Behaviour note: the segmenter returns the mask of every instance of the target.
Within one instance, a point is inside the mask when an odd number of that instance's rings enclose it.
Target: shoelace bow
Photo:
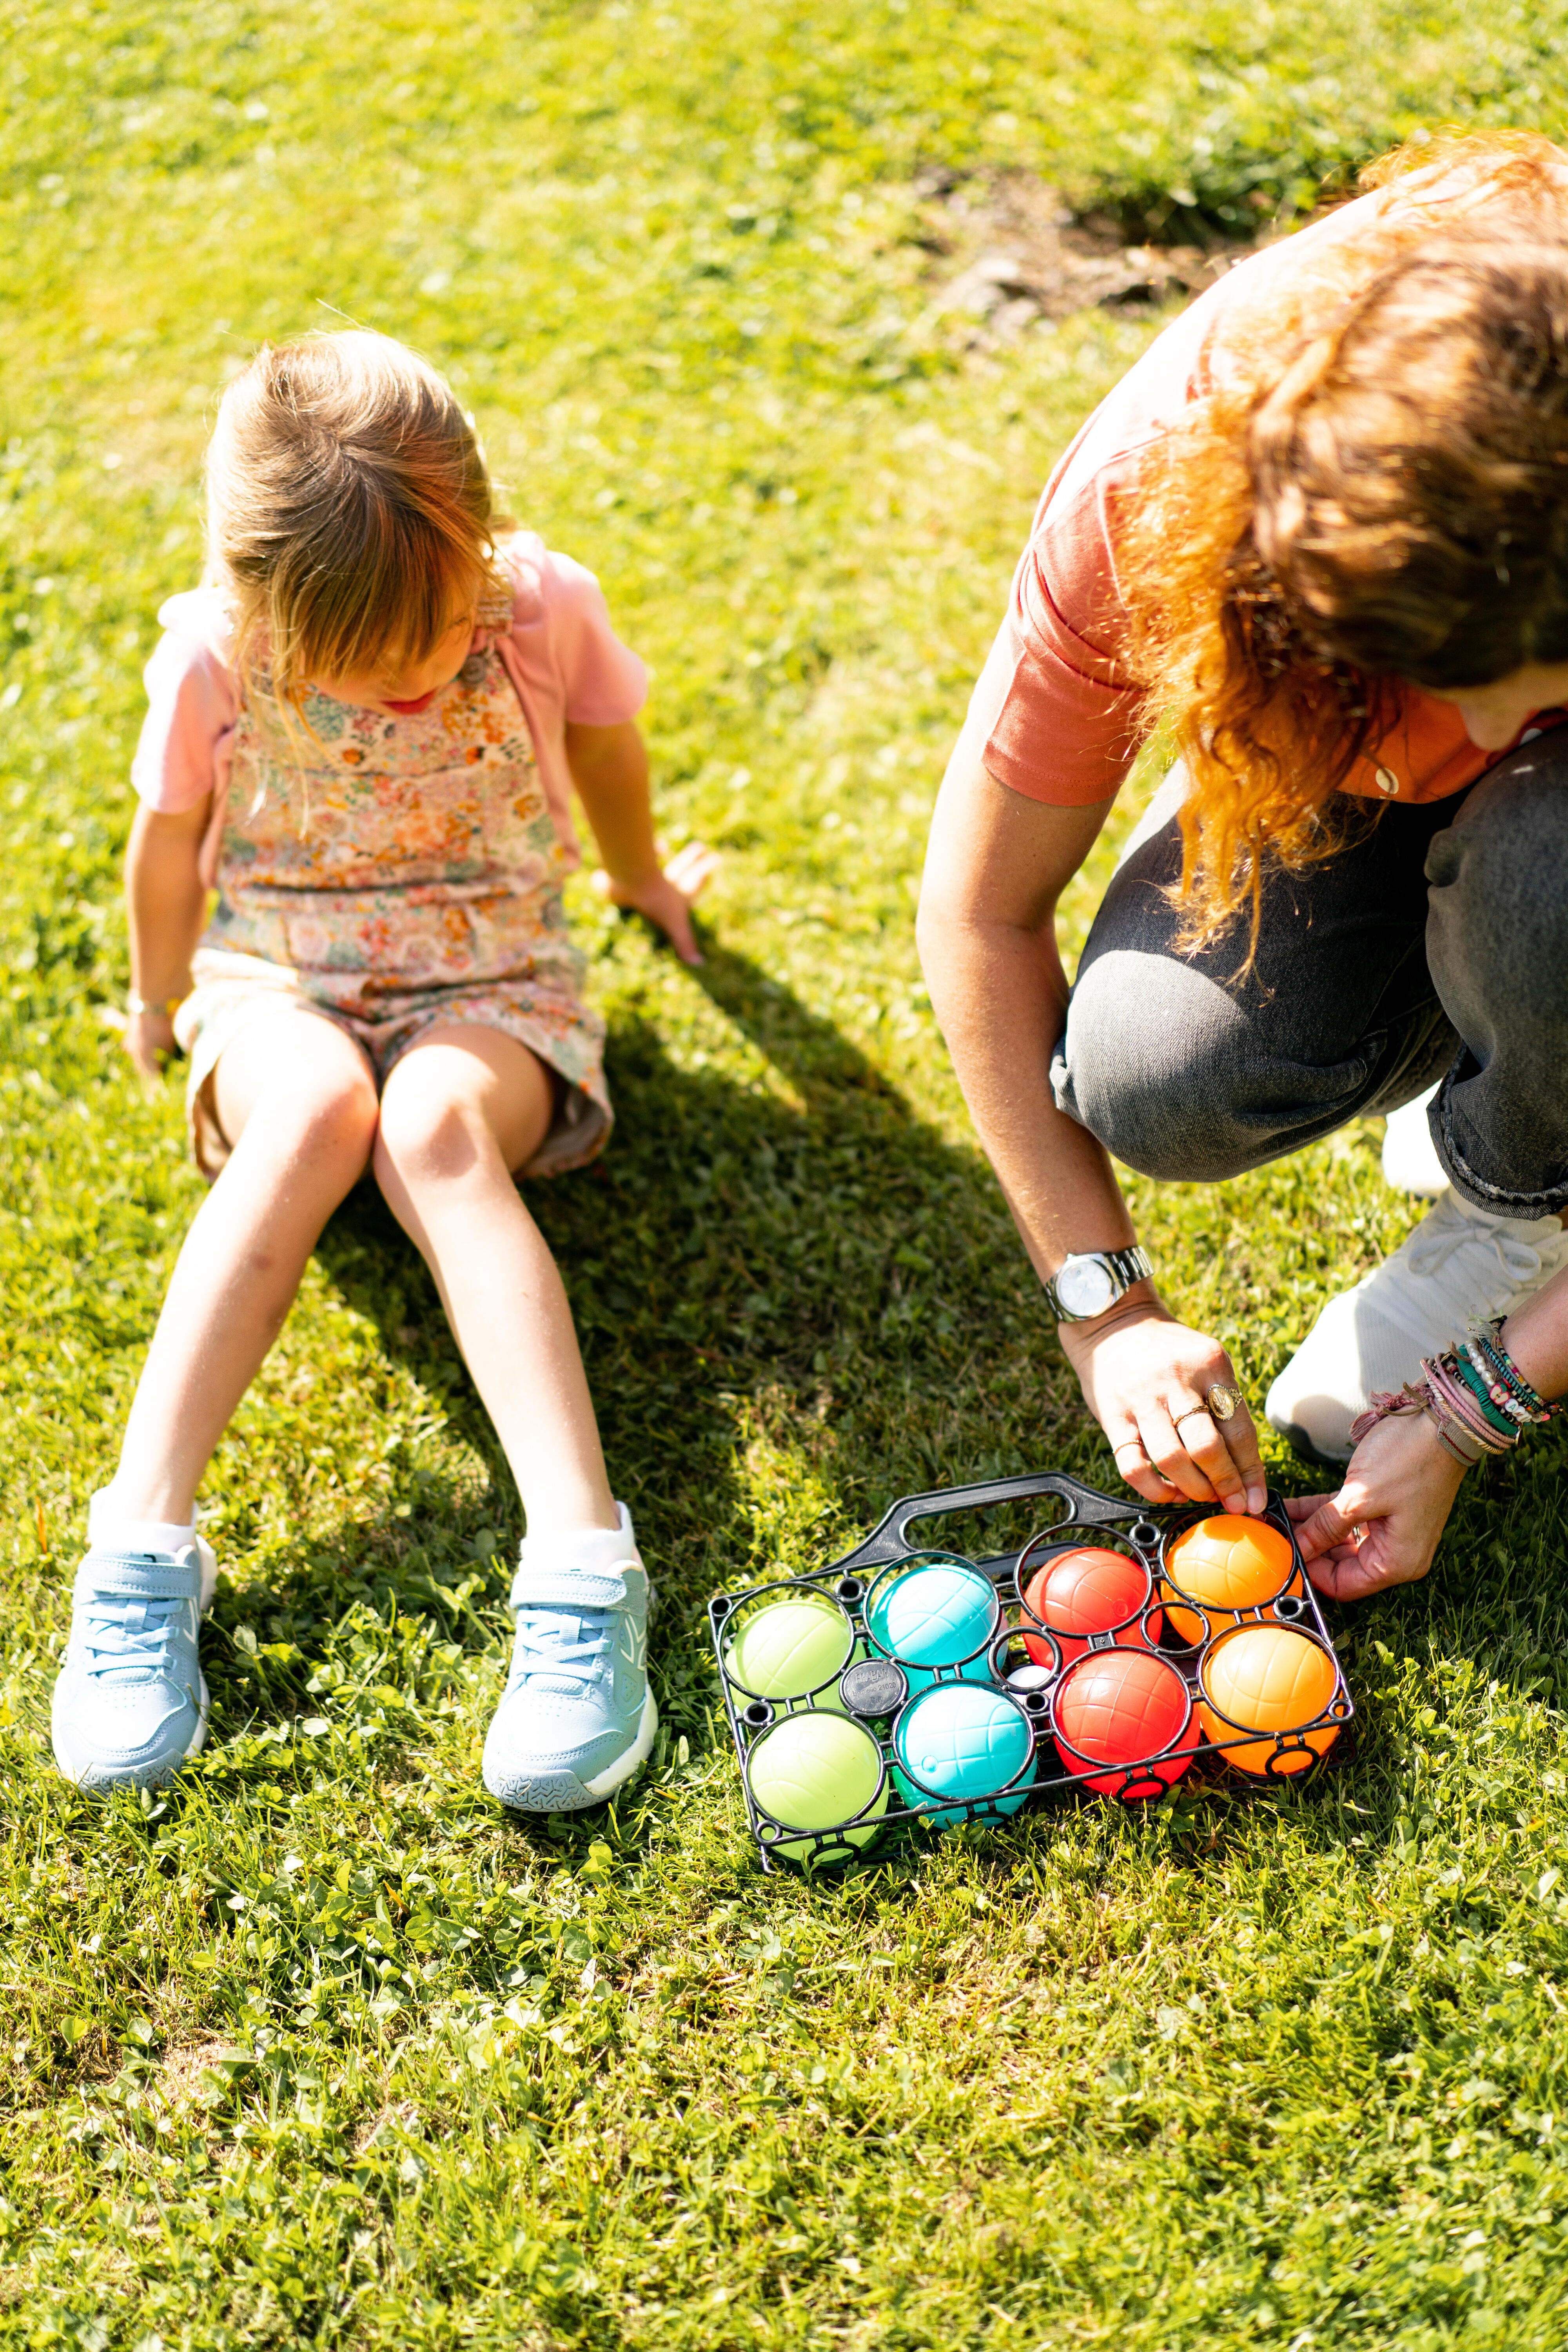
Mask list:
[[[520,1609],[516,1615],[517,1643],[510,1674],[513,1683],[536,1673],[579,1681],[586,1689],[598,1676],[600,1664],[611,1643],[607,1611],[539,1607]]]
[[[178,1596],[160,1597],[98,1593],[85,1604],[86,1644],[91,1662],[89,1671],[99,1677],[155,1674],[170,1664],[173,1613],[183,1604]]]
[[[1493,1251],[1500,1272],[1515,1286],[1541,1273],[1543,1256],[1540,1247],[1517,1237],[1496,1230],[1484,1234],[1469,1223],[1457,1219],[1450,1224],[1447,1223],[1412,1246],[1408,1262],[1413,1273],[1424,1277],[1436,1274],[1466,1243],[1482,1244]]]

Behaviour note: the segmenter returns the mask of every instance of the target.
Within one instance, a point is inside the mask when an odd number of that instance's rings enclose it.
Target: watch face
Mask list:
[[[1110,1269],[1097,1256],[1086,1255],[1068,1257],[1056,1278],[1055,1286],[1058,1302],[1068,1314],[1076,1318],[1089,1318],[1102,1311],[1112,1303],[1116,1286]]]

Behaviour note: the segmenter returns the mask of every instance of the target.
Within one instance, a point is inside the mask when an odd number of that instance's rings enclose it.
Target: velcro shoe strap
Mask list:
[[[199,1559],[187,1563],[145,1555],[123,1554],[90,1554],[80,1563],[75,1581],[75,1598],[82,1601],[96,1593],[122,1595],[152,1600],[196,1599],[200,1595],[201,1571]]]
[[[625,1605],[630,1595],[624,1576],[615,1570],[599,1572],[552,1570],[520,1566],[510,1589],[510,1604],[513,1610],[532,1605],[559,1605],[611,1609]]]

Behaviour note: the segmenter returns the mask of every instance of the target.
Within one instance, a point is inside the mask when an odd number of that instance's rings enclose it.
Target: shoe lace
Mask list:
[[[539,1676],[568,1689],[588,1689],[598,1680],[611,1640],[610,1612],[603,1609],[573,1609],[540,1605],[520,1608],[516,1613],[516,1641],[510,1679],[512,1685]]]
[[[84,1645],[89,1654],[89,1673],[101,1681],[133,1681],[166,1671],[172,1664],[175,1613],[183,1604],[178,1597],[96,1592],[84,1603]]]
[[[1430,1215],[1411,1241],[1407,1261],[1412,1273],[1422,1279],[1448,1279],[1448,1287],[1462,1284],[1468,1293],[1482,1278],[1500,1291],[1511,1291],[1539,1276],[1543,1264],[1542,1248],[1509,1231],[1503,1223],[1482,1228],[1454,1211],[1447,1216]],[[1452,1263],[1462,1250],[1470,1253],[1468,1262],[1462,1270]],[[1485,1264],[1489,1256],[1497,1272]]]

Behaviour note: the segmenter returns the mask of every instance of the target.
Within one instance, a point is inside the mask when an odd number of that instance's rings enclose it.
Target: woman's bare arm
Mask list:
[[[932,1001],[977,1130],[1037,1274],[1048,1280],[1070,1253],[1126,1248],[1134,1232],[1107,1153],[1089,1133],[1057,1108],[1048,1084],[1048,1058],[1064,1024],[1068,990],[1054,929],[1056,902],[1097,839],[1110,803],[1061,809],[1024,798],[975,764],[950,769],[935,809],[921,903],[918,940]],[[1183,1409],[1235,1376],[1218,1343],[1177,1323],[1148,1282],[1137,1284],[1103,1317],[1060,1327],[1061,1340],[1130,1485],[1152,1502],[1222,1499],[1233,1510],[1260,1508],[1266,1492],[1252,1424],[1244,1412],[1218,1430],[1205,1415],[1188,1421]],[[1173,1415],[1182,1414],[1192,1450],[1178,1434]]]

